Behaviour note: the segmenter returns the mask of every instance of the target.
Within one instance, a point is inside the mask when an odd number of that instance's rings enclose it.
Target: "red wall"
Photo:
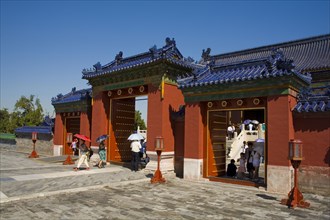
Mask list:
[[[148,150],[154,150],[154,143],[155,137],[160,135],[164,138],[164,142],[165,152],[174,151],[174,125],[171,120],[171,111],[178,111],[180,106],[180,105],[184,105],[184,99],[181,90],[178,89],[176,85],[165,84],[164,89],[164,97],[165,98],[161,99],[161,91],[157,88],[150,84],[148,86],[148,135]]]
[[[294,106],[296,102],[294,98],[290,96],[285,95],[283,96],[275,96],[267,98],[267,121],[266,126],[268,151],[267,152],[267,161],[268,165],[291,166],[288,158],[288,146],[289,140],[294,138],[293,119],[291,110]]]
[[[160,135],[164,135],[162,133],[162,117],[163,119],[162,103],[160,99],[161,94],[159,90],[155,87],[150,84],[148,86],[148,102],[147,123],[147,130],[148,128],[147,139],[148,143],[147,144],[147,150],[152,151],[153,151],[155,146],[154,145],[155,137]],[[163,141],[166,142],[166,140]]]
[[[91,131],[90,126],[90,119],[89,119],[90,117],[88,113],[86,112],[81,112],[80,117],[80,133],[85,135],[89,137],[90,137],[90,132],[91,134],[90,129]],[[87,146],[89,143],[90,142],[86,142]]]
[[[330,167],[330,128],[329,115],[326,117],[317,117],[322,115],[325,113],[309,113],[309,116],[303,117],[302,118],[302,114],[298,115],[294,118],[295,138],[300,139],[303,143],[303,154],[304,160],[302,161],[302,165],[311,166],[319,166]]]
[[[63,140],[64,140],[63,136],[64,130],[64,123],[60,113],[56,113],[55,121],[54,136],[53,141],[54,145],[63,145]]]
[[[93,95],[92,114],[92,121],[91,126],[92,124],[91,135],[91,141],[92,139],[91,145],[96,146],[98,145],[96,141],[96,138],[104,134],[107,134],[109,117],[110,100],[106,93],[102,92]]]
[[[185,146],[184,150],[185,158],[200,159],[204,158],[203,157],[203,131],[204,127],[202,117],[202,111],[201,104],[199,103],[190,103],[186,105],[185,112],[185,133],[184,146]]]

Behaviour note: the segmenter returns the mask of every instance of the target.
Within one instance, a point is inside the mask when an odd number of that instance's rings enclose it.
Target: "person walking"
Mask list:
[[[98,151],[100,159],[97,165],[98,168],[104,168],[104,166],[106,163],[106,158],[105,145],[104,140],[100,142],[99,147],[99,151]]]
[[[259,152],[254,150],[252,154],[253,161],[254,173],[253,178],[256,180],[258,180],[259,176],[260,159],[261,156]]]
[[[244,153],[240,153],[240,158],[238,160],[240,163],[240,165],[238,169],[238,175],[237,173],[238,178],[242,179],[243,178],[245,177],[246,168],[245,166],[246,162],[245,155]]]
[[[130,145],[131,150],[132,152],[131,169],[131,170],[135,172],[138,171],[138,168],[140,160],[140,156],[139,154],[140,150],[142,147],[139,140],[133,140]]]
[[[85,140],[80,139],[81,142],[80,147],[79,146],[81,156],[80,157],[76,168],[74,168],[75,172],[76,170],[77,172],[80,167],[82,163],[85,163],[86,167],[86,171],[87,170],[91,169],[89,168],[88,159],[87,153],[89,152],[89,148],[86,146],[85,141]]]
[[[253,148],[253,144],[250,142],[248,142],[248,147],[245,152],[246,164],[247,171],[249,172],[249,178],[252,179],[253,177],[254,172],[253,161],[253,154],[252,156]]]
[[[233,129],[231,125],[229,125],[227,129],[227,132],[228,140],[231,140],[233,136]]]
[[[242,153],[246,154],[245,153],[248,148],[248,145],[247,145],[246,141],[243,141],[243,145],[241,147],[241,153]]]
[[[73,156],[78,154],[76,152],[78,151],[77,148],[78,139],[76,137],[72,143],[71,143],[70,147],[71,147],[73,152]]]

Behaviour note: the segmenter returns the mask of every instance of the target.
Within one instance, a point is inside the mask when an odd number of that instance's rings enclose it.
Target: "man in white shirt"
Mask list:
[[[140,150],[142,147],[140,143],[141,142],[137,140],[133,140],[131,143],[130,147],[132,152],[131,168],[134,172],[138,171],[138,166],[140,161],[140,157],[139,154]]]
[[[252,131],[253,129],[253,124],[251,123],[247,126],[249,127],[249,131]]]
[[[245,155],[246,150],[248,147],[247,143],[245,142],[247,141],[243,141],[243,144],[241,148],[241,153],[244,153]]]
[[[227,130],[228,140],[231,140],[233,135],[232,136],[233,132],[233,129],[231,125],[229,126],[228,126]]]

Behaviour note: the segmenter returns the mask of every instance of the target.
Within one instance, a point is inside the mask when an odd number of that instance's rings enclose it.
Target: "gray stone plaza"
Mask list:
[[[103,169],[99,169],[91,164],[91,169],[87,171],[83,169],[77,172],[73,171],[74,165],[63,165],[59,162],[55,162],[43,157],[39,159],[29,159],[28,154],[17,151],[14,145],[7,145],[1,144],[0,206],[0,219],[134,219],[316,219],[330,219],[330,197],[303,193],[305,200],[311,203],[310,208],[305,209],[299,208],[292,209],[280,204],[281,199],[286,198],[287,195],[271,194],[263,189],[208,181],[204,180],[196,181],[190,181],[178,178],[172,173],[165,174],[166,184],[151,184],[150,179],[154,173],[144,170],[132,173],[130,169],[112,164]]]

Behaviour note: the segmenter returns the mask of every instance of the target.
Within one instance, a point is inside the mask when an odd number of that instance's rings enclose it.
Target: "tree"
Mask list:
[[[40,124],[43,120],[44,116],[43,113],[43,109],[38,98],[34,101],[34,95],[30,95],[30,97],[28,98],[24,96],[20,96],[22,97],[16,102],[15,106],[14,111],[11,118],[12,119],[12,123],[16,125],[16,127],[19,127],[24,125],[27,126],[36,126]]]
[[[139,126],[141,130],[146,130],[147,128],[144,120],[142,119],[141,112],[137,110],[136,112],[135,110],[135,130],[137,130],[138,126]]]
[[[0,110],[0,132],[3,133],[10,133],[10,118],[11,116],[9,112],[8,113],[8,109],[5,108]]]

